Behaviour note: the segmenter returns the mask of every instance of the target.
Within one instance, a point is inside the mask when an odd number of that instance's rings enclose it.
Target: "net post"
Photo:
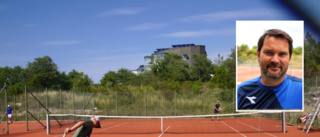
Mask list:
[[[47,135],[51,134],[50,133],[50,123],[49,114],[47,112],[46,117],[47,123],[46,121],[47,125]]]
[[[285,124],[285,112],[283,110],[282,115],[282,132],[285,133],[286,133]]]
[[[261,118],[263,114],[260,112],[258,113],[259,123],[259,133],[261,133]]]
[[[164,133],[163,130],[163,117],[161,117],[161,133],[163,134]]]

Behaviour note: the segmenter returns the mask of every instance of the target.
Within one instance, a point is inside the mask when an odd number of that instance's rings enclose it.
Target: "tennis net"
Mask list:
[[[224,114],[219,114],[219,120],[217,119],[217,115],[214,115],[214,120],[212,120],[212,115],[201,115],[179,116],[106,116],[98,115],[101,120],[101,128],[97,128],[93,130],[93,134],[142,134],[163,133],[180,134],[184,134],[219,133],[239,133],[237,132],[245,133],[268,132],[281,132],[282,128],[281,113],[269,112],[265,112],[263,113],[246,113]],[[62,134],[65,128],[70,128],[77,122],[81,120],[85,120],[90,119],[91,115],[58,114],[48,114],[47,117],[47,134]],[[59,119],[63,126],[60,126],[57,122],[53,120],[53,117]]]

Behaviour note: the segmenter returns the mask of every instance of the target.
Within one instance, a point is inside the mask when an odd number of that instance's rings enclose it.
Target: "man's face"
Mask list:
[[[261,69],[262,75],[269,78],[278,79],[284,76],[285,76],[287,70],[289,65],[290,59],[289,49],[289,45],[287,40],[282,38],[278,38],[271,36],[266,36],[262,47],[260,53],[257,50],[258,61]]]

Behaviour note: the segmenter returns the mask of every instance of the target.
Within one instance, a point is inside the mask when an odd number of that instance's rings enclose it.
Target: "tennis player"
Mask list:
[[[92,132],[93,128],[101,128],[100,123],[100,118],[97,116],[92,116],[90,120],[81,121],[77,123],[72,127],[70,128],[66,128],[64,132],[65,136],[68,132],[69,133],[77,129],[77,130],[73,136],[74,137],[90,137]]]
[[[217,119],[219,122],[219,109],[220,105],[218,100],[216,105],[215,103],[214,114],[217,114]],[[213,114],[212,121],[214,120],[214,116]]]
[[[7,111],[7,115],[9,123],[13,123],[12,120],[13,109],[9,106],[11,105],[8,105]]]

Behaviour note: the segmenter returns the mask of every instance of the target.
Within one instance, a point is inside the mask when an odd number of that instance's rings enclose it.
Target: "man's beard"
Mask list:
[[[279,79],[280,78],[285,74],[286,74],[287,68],[285,68],[280,64],[274,63],[272,62],[266,66],[266,69],[262,69],[263,74],[267,77],[275,79]],[[276,67],[280,68],[280,72],[277,74],[276,75],[269,73],[268,68],[270,67]]]

